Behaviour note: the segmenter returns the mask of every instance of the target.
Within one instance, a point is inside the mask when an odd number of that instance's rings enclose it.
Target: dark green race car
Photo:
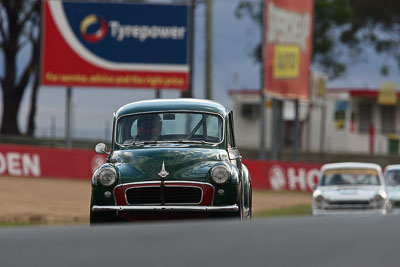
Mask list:
[[[224,217],[251,218],[252,206],[252,196],[251,179],[247,168],[241,161],[241,157],[235,143],[233,127],[233,113],[216,102],[196,99],[177,99],[175,100],[155,100],[135,102],[121,107],[114,114],[112,145],[110,152],[106,152],[106,146],[101,143],[96,146],[97,153],[108,153],[107,162],[95,171],[92,180],[92,188],[90,222],[95,223],[157,219],[171,219],[213,217]]]

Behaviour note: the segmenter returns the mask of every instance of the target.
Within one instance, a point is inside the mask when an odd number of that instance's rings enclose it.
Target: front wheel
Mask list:
[[[247,202],[248,208],[245,208],[245,195],[243,189],[240,183],[239,189],[238,198],[237,204],[239,208],[239,210],[236,215],[236,217],[240,220],[245,220],[243,219],[251,220],[252,216],[252,194],[251,185],[250,188],[247,198]]]
[[[250,219],[252,219],[252,188],[250,184],[249,196],[249,200],[248,205],[249,206],[248,217]]]
[[[243,220],[244,216],[243,211],[244,213],[244,206],[243,208],[244,198],[244,194],[242,189],[242,185],[240,182],[239,187],[238,193],[237,200],[238,198],[237,203],[239,209],[235,217],[239,220]]]
[[[92,211],[93,204],[91,200],[90,207],[90,225],[115,222],[116,220],[116,216],[115,212],[105,211]]]

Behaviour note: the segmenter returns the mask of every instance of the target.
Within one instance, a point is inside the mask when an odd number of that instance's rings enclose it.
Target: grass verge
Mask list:
[[[311,215],[311,205],[305,204],[301,204],[303,205],[296,205],[285,207],[278,209],[267,210],[258,212],[254,214],[254,218],[271,217],[292,216],[307,216]]]
[[[20,227],[35,226],[39,226],[44,225],[43,223],[39,222],[13,222],[1,221],[0,224],[0,228],[15,227]]]
[[[253,193],[255,193],[263,195],[267,195],[286,196],[290,196],[288,197],[295,196],[312,196],[312,192],[294,191],[277,191],[261,189],[253,189]]]

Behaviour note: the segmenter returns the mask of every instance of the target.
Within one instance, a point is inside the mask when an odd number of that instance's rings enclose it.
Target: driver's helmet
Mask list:
[[[143,140],[156,140],[159,138],[161,131],[162,124],[160,116],[157,114],[149,114],[145,115],[141,115],[138,119],[137,128],[137,138]]]
[[[335,174],[332,178],[330,184],[335,185],[339,185],[344,184],[344,181],[341,175],[337,174]]]

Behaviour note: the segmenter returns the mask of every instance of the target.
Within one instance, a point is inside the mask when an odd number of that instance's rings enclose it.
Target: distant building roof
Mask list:
[[[374,98],[378,97],[378,96],[380,89],[378,88],[329,88],[328,91],[330,93],[339,93],[348,92],[351,96],[355,96],[368,97]],[[397,92],[397,97],[400,97],[400,92]]]
[[[378,88],[348,88],[342,87],[344,88],[328,88],[328,93],[348,93],[352,96],[356,96],[369,97],[375,98],[379,96],[378,95],[380,89]],[[258,95],[260,90],[256,89],[232,89],[234,90],[229,90],[228,93],[230,96],[237,95],[248,95],[246,96],[254,95]],[[400,97],[400,92],[397,92],[397,96]]]

